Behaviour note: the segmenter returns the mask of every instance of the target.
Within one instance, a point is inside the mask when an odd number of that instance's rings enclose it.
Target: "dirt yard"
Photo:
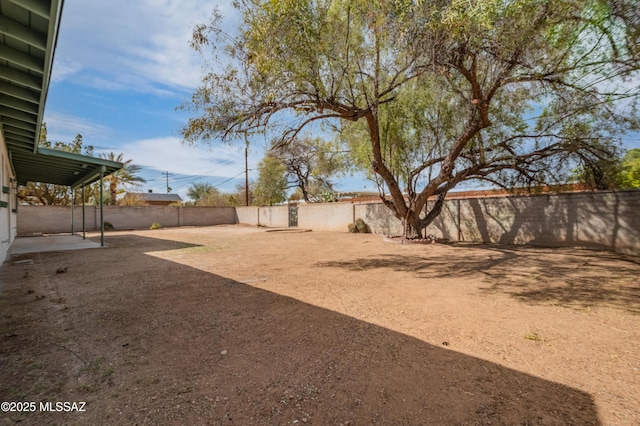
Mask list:
[[[0,271],[0,401],[35,402],[36,411],[0,413],[0,424],[110,424],[367,425],[371,424],[442,425],[517,424],[534,425],[640,425],[640,260],[597,251],[484,245],[400,245],[383,242],[380,235],[272,232],[254,227],[224,226],[109,233],[105,239],[110,248],[20,255],[5,262]]]

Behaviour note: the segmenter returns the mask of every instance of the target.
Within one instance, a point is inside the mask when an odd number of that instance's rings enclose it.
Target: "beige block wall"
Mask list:
[[[113,224],[115,230],[124,229],[149,229],[153,223],[157,223],[164,227],[176,227],[181,225],[180,220],[180,207],[170,206],[104,206],[104,220]],[[96,229],[99,229],[99,208],[98,208],[96,225]]]
[[[71,232],[71,208],[63,206],[36,206],[24,205],[18,207],[17,228],[18,235],[30,235],[38,233],[66,233]],[[81,208],[76,208],[74,220],[76,226],[81,230],[82,223],[81,212]],[[87,218],[87,230],[91,230],[95,229],[95,224],[92,216]],[[85,211],[93,213],[94,208],[89,208]]]
[[[640,190],[638,191],[621,191],[615,192],[582,194],[576,198],[574,203],[575,227],[575,240],[579,242],[588,242],[607,247],[618,252],[640,255]]]
[[[604,248],[621,253],[640,255],[640,190],[585,193],[550,194],[525,196],[476,198],[447,200],[439,217],[428,227],[426,232],[453,241],[464,241],[506,244],[528,244],[554,247],[570,246]],[[364,219],[374,233],[399,235],[402,231],[401,223],[384,205],[379,203],[355,205],[355,216]]]
[[[327,231],[348,232],[348,225],[354,222],[354,204],[348,203],[319,203],[317,204],[307,204],[299,205],[298,210],[298,227],[306,229],[311,229],[315,231]]]
[[[251,206],[247,206],[245,207],[236,207],[236,219],[237,223],[250,225],[257,226],[259,223],[259,207]]]
[[[486,242],[504,244],[530,244],[546,246],[579,246],[604,248],[623,253],[640,255],[640,190],[589,193],[475,198],[447,200],[439,217],[427,229],[427,233],[457,241]],[[158,206],[136,207],[105,206],[105,220],[110,222],[118,229],[148,229],[154,221],[166,227],[193,225],[200,226],[227,223],[241,223],[271,227],[289,227],[288,206],[221,208],[193,207],[162,207]],[[347,225],[360,217],[369,225],[374,233],[398,235],[403,231],[400,221],[391,215],[391,211],[380,203],[370,204],[329,203],[325,204],[299,205],[298,210],[298,227],[347,233]],[[70,208],[53,206],[19,206],[18,234],[71,232]],[[99,230],[99,208],[92,206],[86,208],[87,231]],[[81,207],[75,207],[75,231],[81,232]]]
[[[259,215],[259,225],[269,227],[289,227],[289,213],[288,206],[273,206],[271,207],[260,207],[258,215]]]
[[[355,219],[362,219],[370,228],[372,233],[390,235],[400,235],[402,232],[402,225],[400,221],[392,215],[390,210],[381,203],[372,203],[368,204],[354,204],[354,213]]]
[[[462,219],[459,214],[460,212],[460,204],[455,201],[459,200],[452,200],[450,201],[446,201],[440,214],[432,224],[427,227],[426,233],[441,238],[445,238],[452,241],[458,241],[461,237],[459,230],[459,225]],[[433,207],[433,202],[429,202],[427,206],[427,210]],[[400,226],[400,232],[402,229]]]
[[[142,229],[149,229],[153,223],[158,223],[163,227],[192,226],[206,226],[236,223],[235,209],[227,207],[188,207],[166,206],[104,206],[104,220],[111,223],[115,230]],[[37,233],[71,233],[71,208],[63,206],[20,206],[18,217],[18,235],[31,235]],[[98,206],[85,206],[85,225],[87,231],[98,231],[100,227],[100,210]],[[82,232],[82,207],[77,205],[74,209],[74,232]]]
[[[588,193],[578,193],[466,199],[447,201],[442,216],[427,230],[437,227],[446,231],[443,236],[454,241],[466,241],[487,242],[503,244],[528,244],[546,246],[575,246],[605,248],[622,253],[640,254],[640,190]],[[454,235],[459,231],[455,216],[456,204],[458,204],[460,215],[459,236]],[[447,215],[446,210],[452,213]]]
[[[181,226],[207,226],[221,224],[236,224],[236,213],[235,208],[231,207],[181,207]]]

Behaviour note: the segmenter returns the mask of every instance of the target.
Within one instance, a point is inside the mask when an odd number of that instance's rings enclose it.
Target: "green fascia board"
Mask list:
[[[20,184],[24,184],[29,181],[55,184],[69,186],[73,188],[82,185],[87,185],[99,179],[101,175],[106,176],[122,168],[122,163],[94,157],[46,148],[40,148],[35,154],[28,151],[12,151],[11,158],[17,179]]]
[[[37,151],[39,154],[72,160],[79,162],[85,161],[88,165],[100,165],[117,170],[123,167],[123,163],[112,161],[105,159],[70,152],[53,149],[50,148],[38,147]]]
[[[112,161],[105,159],[94,157],[58,150],[47,148],[38,148],[37,153],[43,155],[71,161],[79,165],[88,172],[84,176],[79,175],[78,179],[69,185],[73,189],[83,185],[87,185],[99,179],[101,175],[106,176],[124,167],[123,163]]]
[[[47,44],[45,52],[45,61],[43,69],[43,76],[41,82],[41,87],[38,117],[39,119],[36,125],[34,154],[38,148],[39,136],[49,87],[55,51],[58,39],[60,21],[64,4],[64,0],[51,0],[48,12],[41,2],[34,0],[24,0],[22,6],[37,14],[41,14],[41,12],[46,12],[45,18],[49,20]],[[40,11],[41,7],[45,11]]]

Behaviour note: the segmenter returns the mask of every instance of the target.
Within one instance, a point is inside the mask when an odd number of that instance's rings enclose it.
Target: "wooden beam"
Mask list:
[[[44,69],[44,66],[41,60],[38,59],[29,54],[13,48],[9,47],[5,45],[0,45],[0,59],[4,59],[12,63],[20,66],[32,71],[42,74]]]
[[[5,121],[2,126],[4,131],[5,135],[10,135],[11,137],[18,136],[22,137],[27,138],[33,142],[35,130],[28,130],[16,127],[9,125]]]
[[[9,117],[6,117],[1,120],[3,126],[10,126],[26,130],[33,133],[34,134],[36,134],[36,126],[32,124],[21,121],[21,120]]]
[[[5,106],[0,106],[0,116],[4,116],[12,118],[33,124],[37,124],[38,120],[38,114],[31,114],[21,111]]]
[[[2,34],[23,42],[42,51],[46,50],[47,35],[35,31],[29,27],[21,24],[5,16],[0,16],[0,34]]]
[[[38,104],[36,104],[19,99],[15,98],[5,95],[0,95],[0,105],[6,106],[14,109],[36,115],[38,114],[39,108]]]
[[[51,19],[50,2],[46,1],[38,0],[9,0],[13,3],[31,12],[44,18],[49,20]]]
[[[42,77],[38,78],[29,74],[6,66],[0,65],[0,74],[4,78],[19,84],[36,90],[41,93],[42,87]]]
[[[4,94],[20,99],[37,104],[39,103],[40,95],[39,93],[21,86],[14,85],[6,82],[0,81],[0,93]]]

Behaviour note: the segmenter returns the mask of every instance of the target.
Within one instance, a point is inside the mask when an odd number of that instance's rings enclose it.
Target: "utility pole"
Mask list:
[[[162,173],[163,176],[166,176],[166,190],[167,194],[170,193],[171,189],[169,186],[169,176],[173,174],[171,173],[170,173],[167,171]]]
[[[248,167],[248,153],[249,141],[247,137],[246,133],[244,134],[245,142],[245,206],[249,206],[249,188]]]
[[[248,142],[245,148],[245,205],[249,207],[249,189],[248,168]]]

